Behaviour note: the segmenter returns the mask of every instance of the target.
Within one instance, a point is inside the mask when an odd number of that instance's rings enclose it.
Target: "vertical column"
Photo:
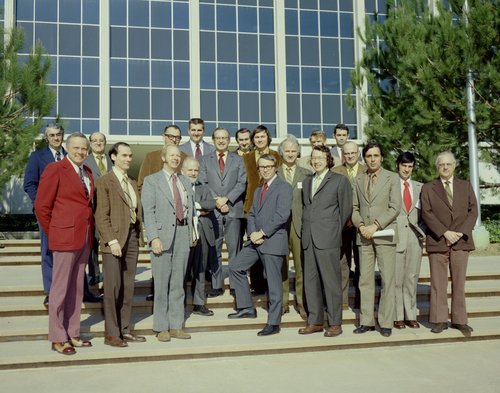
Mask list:
[[[358,65],[362,58],[365,46],[361,38],[365,33],[365,19],[366,17],[364,0],[354,0],[354,20],[355,64]],[[364,140],[364,127],[368,120],[368,115],[362,104],[363,98],[366,98],[368,94],[368,86],[365,78],[361,88],[356,88],[356,110],[358,134],[358,140]]]
[[[276,101],[276,122],[277,136],[278,138],[283,137],[288,133],[287,112],[286,78],[286,50],[285,27],[285,14],[284,1],[277,1],[276,0],[274,10],[275,51],[275,79]]]
[[[5,31],[10,31],[15,25],[15,16],[14,18],[15,12],[15,7],[14,0],[5,0],[4,3],[3,15],[4,17],[4,27]]]
[[[190,117],[201,117],[200,78],[200,7],[199,0],[191,0],[189,3],[189,46],[190,44],[189,52],[190,60],[189,58],[190,70]]]
[[[99,113],[99,131],[106,135],[109,135],[110,115],[110,81],[109,77],[110,71],[110,29],[109,6],[109,0],[100,0],[99,21],[99,49],[100,58],[99,63],[100,90]]]

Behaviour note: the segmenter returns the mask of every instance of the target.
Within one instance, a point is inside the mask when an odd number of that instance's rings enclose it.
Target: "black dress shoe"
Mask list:
[[[44,298],[43,305],[46,308],[48,308],[49,304],[49,296],[47,296]]]
[[[96,296],[92,294],[86,294],[88,295],[84,295],[83,300],[84,303],[99,303],[103,302],[103,297],[101,296]]]
[[[355,334],[360,334],[365,333],[369,331],[375,331],[375,327],[373,326],[369,326],[361,325],[352,332]]]
[[[451,328],[459,330],[464,334],[469,334],[473,332],[473,328],[466,324],[458,324],[452,323],[451,326]]]
[[[257,333],[258,336],[266,336],[270,335],[277,334],[280,332],[280,326],[278,325],[274,325],[266,324],[266,325],[262,330]]]
[[[209,290],[206,294],[207,297],[211,298],[221,296],[224,294],[224,290],[220,288],[218,289],[213,289]]]
[[[147,301],[154,301],[154,294],[148,294],[145,299]]]
[[[213,316],[214,314],[214,312],[206,307],[205,305],[195,305],[193,308],[193,314],[195,314],[205,316]]]
[[[432,333],[440,333],[444,330],[448,329],[448,324],[447,322],[444,322],[440,323],[435,323],[432,329],[431,330]]]
[[[255,318],[257,317],[257,313],[255,308],[243,308],[234,313],[229,314],[228,317],[230,319],[249,318]]]
[[[392,333],[392,329],[388,328],[381,328],[380,330],[380,334],[385,337],[390,337]]]

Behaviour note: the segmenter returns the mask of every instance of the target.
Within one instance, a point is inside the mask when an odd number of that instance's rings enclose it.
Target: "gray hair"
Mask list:
[[[435,164],[436,168],[438,168],[440,159],[445,156],[451,156],[453,163],[455,167],[459,164],[458,163],[456,159],[454,154],[450,151],[444,151],[440,153],[439,153],[437,157],[436,156]]]
[[[88,139],[83,133],[79,132],[75,132],[75,133],[70,134],[66,140],[66,146],[69,146],[72,138],[82,138],[86,140],[88,150],[90,147],[90,143]]]
[[[300,156],[301,151],[301,147],[297,139],[294,135],[290,134],[287,134],[287,135],[283,141],[279,144],[278,151],[281,156],[283,156],[284,152],[283,151],[283,147],[285,143],[292,143],[298,146],[298,156]]]

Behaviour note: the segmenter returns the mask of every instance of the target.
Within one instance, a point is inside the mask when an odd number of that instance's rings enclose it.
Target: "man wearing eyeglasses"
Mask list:
[[[230,286],[235,290],[237,311],[228,315],[229,319],[248,318],[256,318],[257,314],[253,303],[246,271],[260,259],[263,263],[268,283],[268,317],[266,326],[258,332],[258,336],[265,336],[279,333],[282,313],[283,292],[282,287],[282,276],[281,272],[284,256],[288,254],[288,236],[287,231],[288,221],[291,211],[293,190],[289,184],[277,176],[277,159],[271,154],[263,154],[259,159],[257,165],[263,184],[257,188],[254,194],[252,205],[248,214],[247,231],[249,239],[233,261],[229,265]]]

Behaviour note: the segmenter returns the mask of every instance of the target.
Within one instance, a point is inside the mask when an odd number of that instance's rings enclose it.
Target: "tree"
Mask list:
[[[49,114],[55,102],[55,93],[47,84],[47,79],[50,67],[50,60],[43,55],[43,51],[40,45],[36,45],[24,64],[18,57],[18,53],[24,45],[24,35],[20,28],[7,32],[0,28],[0,183],[0,195],[11,176],[22,174],[35,138],[39,135],[43,122],[43,118]]]
[[[390,152],[385,162],[388,167],[395,169],[395,159],[400,152],[407,150],[415,152],[419,163],[418,178],[425,181],[435,177],[434,159],[439,151],[452,150],[460,161],[457,171],[460,176],[468,177],[468,149],[466,79],[467,72],[471,68],[475,81],[476,132],[479,142],[489,143],[490,160],[498,165],[500,122],[499,112],[500,108],[500,9],[496,1],[469,0],[469,24],[465,22],[462,8],[464,0],[449,0],[446,8],[441,0],[437,2],[437,12],[433,12],[424,0],[399,0],[389,1],[387,19],[376,18],[371,24],[367,19],[365,35],[362,39],[366,45],[362,59],[352,76],[353,85],[359,89],[366,80],[369,87],[369,95],[361,97],[362,103],[368,114],[369,121],[364,130],[369,139],[375,139],[383,145],[386,152]]]

